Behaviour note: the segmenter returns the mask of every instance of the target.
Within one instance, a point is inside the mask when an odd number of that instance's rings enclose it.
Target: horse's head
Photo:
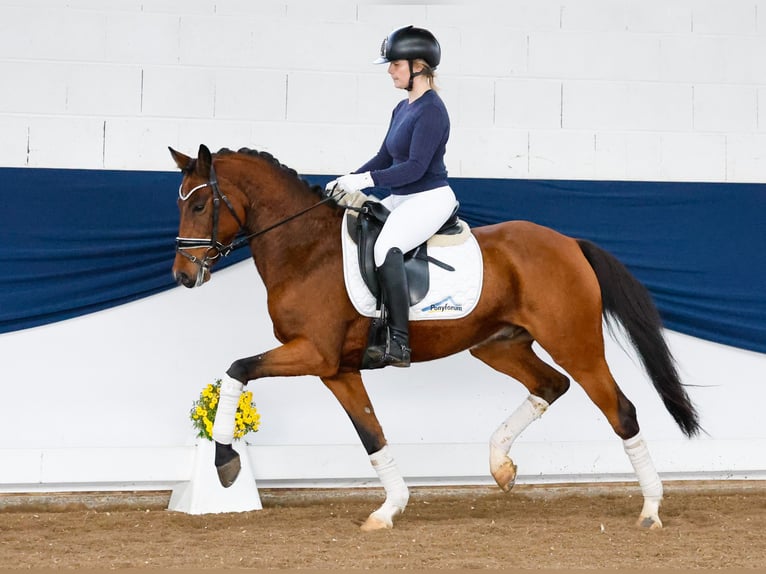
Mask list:
[[[226,182],[219,182],[214,168],[212,154],[206,146],[200,145],[197,158],[195,159],[169,148],[174,160],[183,173],[183,179],[180,186],[178,203],[180,214],[180,221],[177,242],[177,251],[172,271],[176,282],[190,288],[200,286],[210,278],[210,267],[221,257],[227,254],[232,248],[232,242],[241,228],[244,215],[244,206],[234,203],[239,195],[234,189],[226,190]]]

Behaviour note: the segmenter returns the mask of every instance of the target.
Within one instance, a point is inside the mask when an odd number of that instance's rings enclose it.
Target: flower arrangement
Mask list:
[[[197,431],[197,437],[205,439],[212,440],[213,423],[215,419],[220,394],[221,378],[212,383],[208,384],[201,392],[198,400],[194,402],[190,412],[190,416],[193,426]],[[235,416],[234,440],[240,439],[249,432],[256,432],[260,425],[260,416],[252,400],[252,391],[246,391],[241,394]]]

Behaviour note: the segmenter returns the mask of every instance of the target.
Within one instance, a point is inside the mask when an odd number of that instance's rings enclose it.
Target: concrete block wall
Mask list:
[[[766,0],[525,0],[386,4],[348,1],[141,0],[0,0],[0,166],[149,170],[172,170],[167,145],[192,153],[201,142],[212,148],[247,146],[267,150],[301,173],[336,174],[354,169],[375,152],[384,134],[392,106],[405,94],[393,89],[384,67],[371,65],[383,37],[393,28],[410,23],[430,28],[440,39],[444,56],[438,79],[454,125],[447,159],[450,175],[466,177],[726,181],[762,181],[766,167],[766,69],[760,56],[766,52]]]

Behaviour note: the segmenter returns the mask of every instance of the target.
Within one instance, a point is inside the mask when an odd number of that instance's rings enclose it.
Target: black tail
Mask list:
[[[587,240],[577,240],[582,252],[594,270],[601,289],[603,312],[611,331],[615,321],[619,322],[624,328],[652,382],[668,411],[685,434],[690,437],[696,435],[701,430],[696,410],[680,381],[672,355],[663,336],[660,315],[648,291],[617,258]]]

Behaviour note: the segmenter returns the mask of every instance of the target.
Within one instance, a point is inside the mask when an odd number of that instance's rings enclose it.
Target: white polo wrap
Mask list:
[[[538,419],[545,411],[549,407],[549,403],[543,399],[530,394],[527,398],[500,426],[493,434],[490,441],[491,447],[498,452],[506,454],[509,452],[513,442],[529,424]]]
[[[370,455],[370,461],[378,476],[386,492],[386,498],[384,504],[372,514],[390,525],[394,516],[403,512],[408,502],[409,496],[409,491],[387,445],[378,451]]]
[[[235,424],[235,418],[238,405],[244,386],[241,382],[228,378],[222,381],[218,406],[214,422],[212,435],[214,440],[223,444],[231,444],[233,440]]]
[[[623,441],[624,449],[633,467],[638,479],[644,498],[658,501],[662,499],[663,493],[663,486],[649,453],[646,442],[643,440],[640,431],[633,437]]]

